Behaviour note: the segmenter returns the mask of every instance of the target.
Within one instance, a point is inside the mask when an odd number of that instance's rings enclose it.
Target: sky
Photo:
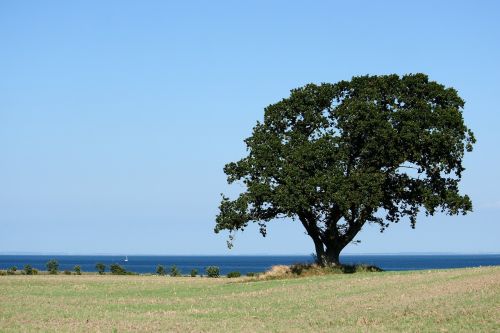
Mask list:
[[[0,253],[137,254],[205,255],[216,254],[311,254],[314,246],[299,224],[290,220],[270,222],[266,239],[260,236],[257,225],[237,234],[231,251],[226,248],[227,234],[213,234],[221,192],[234,196],[245,188],[240,185],[227,185],[223,165],[241,158],[246,154],[244,141],[257,121],[263,119],[263,108],[288,96],[290,90],[308,83],[335,82],[359,75],[426,73],[431,79],[455,88],[466,102],[463,117],[478,139],[473,152],[466,155],[461,191],[471,196],[475,211],[465,216],[421,216],[414,231],[406,221],[391,225],[382,235],[376,226],[366,226],[357,237],[362,243],[346,247],[344,253],[401,253],[411,252],[500,253],[500,211],[500,146],[498,99],[500,92],[500,1],[491,1],[70,1],[1,1],[0,6]]]

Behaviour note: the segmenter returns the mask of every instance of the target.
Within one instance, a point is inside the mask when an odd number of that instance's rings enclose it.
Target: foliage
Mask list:
[[[172,277],[176,277],[181,275],[181,273],[180,269],[178,269],[176,265],[173,265],[170,270],[170,274]]]
[[[253,277],[258,276],[258,273],[254,272],[247,272],[246,275],[248,277]]]
[[[46,264],[47,272],[48,270],[49,274],[57,274],[58,272],[59,265],[57,261],[54,259],[50,259]]]
[[[97,263],[95,267],[97,271],[100,275],[104,274],[106,267],[107,266],[103,263],[99,262],[100,263]]]
[[[192,277],[196,277],[198,274],[198,270],[196,269],[192,269],[190,273],[191,278]]]
[[[120,265],[116,263],[110,265],[110,270],[111,274],[116,275],[126,275],[127,273],[126,269],[124,268]]]
[[[162,265],[158,265],[156,270],[156,274],[162,276],[166,274],[166,270],[164,266]]]
[[[234,272],[230,272],[227,274],[227,278],[236,278],[241,276],[241,273],[238,271],[232,271]]]
[[[64,270],[64,274],[67,275],[71,275],[71,271],[69,270]]]
[[[306,269],[306,265],[299,264],[295,264],[290,266],[290,272],[293,274],[297,275],[301,275],[304,270],[305,267]]]
[[[384,271],[378,267],[370,265],[348,265],[326,266],[322,266],[315,263],[314,264],[308,263],[298,263],[290,266],[280,265],[274,266],[266,272],[257,276],[257,280],[270,280],[303,277],[319,276],[333,274],[347,274],[358,273],[379,272]]]
[[[295,275],[300,276],[308,276],[329,274],[344,273],[348,274],[353,273],[381,272],[384,270],[376,266],[370,265],[361,264],[351,265],[341,265],[333,267],[329,266],[327,267],[323,267],[317,264],[302,264],[298,263],[290,266],[290,272]]]
[[[79,265],[75,265],[77,266],[74,266],[74,270],[76,275],[81,275],[81,267]]]
[[[7,274],[10,275],[14,275],[17,270],[17,267],[15,266],[10,267],[7,271]]]
[[[372,265],[358,264],[360,265],[342,265],[343,271],[345,273],[357,273],[376,272],[380,272],[384,271],[380,268],[376,266]]]
[[[27,264],[24,267],[24,273],[27,275],[33,275],[33,269],[31,265]]]
[[[215,233],[227,229],[230,233],[228,245],[232,246],[234,232],[245,229],[249,223],[257,223],[263,236],[267,234],[267,222],[282,218],[299,220],[313,241],[319,265],[339,265],[339,254],[344,247],[351,242],[366,223],[377,224],[382,232],[392,223],[407,218],[414,229],[419,211],[433,216],[438,210],[452,215],[465,214],[473,209],[469,196],[460,194],[458,186],[464,170],[462,163],[465,151],[471,151],[475,139],[473,133],[465,126],[462,114],[464,103],[455,90],[429,80],[425,74],[413,74],[400,77],[396,75],[354,77],[351,81],[342,81],[335,84],[308,85],[291,91],[290,97],[265,108],[263,123],[258,121],[250,137],[245,140],[249,154],[239,161],[227,164],[224,169],[229,184],[240,180],[247,189],[233,201],[223,195],[216,220]]]
[[[205,269],[208,277],[213,278],[218,278],[220,275],[220,270],[218,266],[209,266]]]

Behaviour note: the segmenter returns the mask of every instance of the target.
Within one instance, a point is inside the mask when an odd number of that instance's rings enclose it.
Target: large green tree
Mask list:
[[[323,265],[339,265],[339,255],[343,248],[350,243],[366,223],[378,224],[382,232],[391,223],[407,218],[413,228],[420,210],[431,216],[438,210],[452,215],[465,214],[473,209],[469,196],[460,194],[458,186],[464,169],[462,164],[465,151],[471,151],[475,140],[473,134],[465,125],[462,115],[464,103],[455,90],[429,80],[423,73],[402,76],[394,75],[354,77],[351,81],[342,81],[335,84],[324,83],[320,85],[310,84],[292,91],[289,97],[265,108],[264,121],[256,124],[250,137],[245,140],[249,155],[237,162],[227,164],[224,169],[230,183],[241,181],[247,189],[234,200],[223,196],[214,231],[230,230],[230,242],[234,231],[244,229],[251,221],[259,224],[261,233],[265,237],[267,223],[282,217],[300,221],[314,244],[318,262]]]

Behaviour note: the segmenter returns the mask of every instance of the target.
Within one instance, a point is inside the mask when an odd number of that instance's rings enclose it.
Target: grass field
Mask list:
[[[278,331],[286,332],[313,331],[329,331],[356,332],[363,331],[500,332],[500,267],[405,272],[362,273],[252,282],[241,279],[178,278],[154,276],[112,276],[84,275],[0,276],[0,332],[33,331],[103,332],[144,331]]]

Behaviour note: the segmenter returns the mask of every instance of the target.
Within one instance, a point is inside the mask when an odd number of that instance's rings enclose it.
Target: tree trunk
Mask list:
[[[345,246],[341,241],[332,239],[326,245],[319,237],[315,237],[310,235],[314,243],[316,252],[316,260],[318,264],[324,267],[331,266],[341,266],[339,257],[342,250]]]
[[[331,245],[327,245],[326,250],[321,253],[321,255],[317,252],[318,264],[319,264],[324,267],[329,266],[341,266],[339,257],[340,253],[343,248],[344,247],[337,246],[330,244]]]
[[[337,247],[332,248],[334,249],[328,249],[326,253],[327,255],[327,262],[329,266],[340,266],[340,258],[339,260],[340,253],[343,248]]]
[[[341,250],[349,243],[343,238],[338,237],[338,232],[331,232],[328,237],[322,236],[313,217],[303,213],[299,217],[308,234],[314,242],[316,253],[316,260],[318,264],[324,267],[329,266],[341,266],[339,257]],[[340,214],[336,219],[340,218]]]

